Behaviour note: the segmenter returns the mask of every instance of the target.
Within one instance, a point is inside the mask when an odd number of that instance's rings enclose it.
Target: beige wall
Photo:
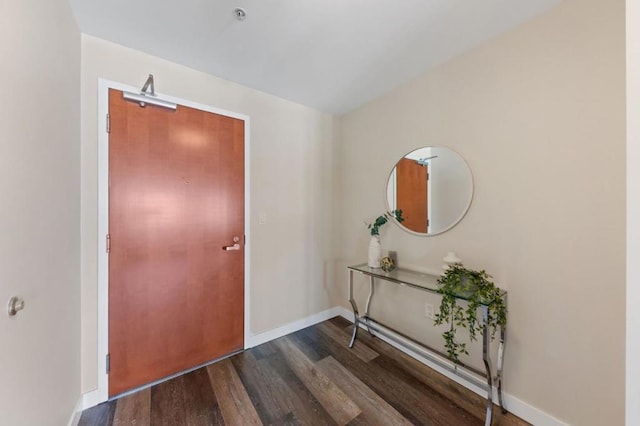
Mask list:
[[[337,149],[340,201],[336,211],[336,241],[338,302],[345,306],[343,265],[366,259],[368,234],[361,221],[384,211],[383,196],[388,172],[403,154],[422,145],[447,145],[464,156],[473,171],[476,188],[470,212],[456,228],[440,236],[419,239],[392,226],[382,232],[383,248],[397,250],[401,265],[439,269],[446,251],[455,250],[470,268],[486,268],[500,285],[509,291],[509,338],[505,364],[506,393],[563,421],[578,425],[619,425],[624,423],[625,273],[625,1],[566,0],[559,7],[437,68],[413,82],[342,118],[341,143]],[[385,300],[379,300],[373,312],[424,339],[439,339],[437,333],[423,331],[424,305],[412,295],[404,297],[386,290]]]
[[[0,49],[2,76],[0,83],[1,103],[0,150],[0,287],[0,425],[66,425],[80,396],[80,58],[80,36],[67,1],[10,0],[1,2]],[[11,319],[6,314],[6,303],[12,295],[21,295],[26,301],[26,309]]]
[[[250,280],[252,305],[250,330],[253,334],[266,331],[330,308],[330,299],[325,288],[325,263],[329,257],[331,208],[333,117],[312,109],[260,92],[130,49],[83,34],[82,39],[82,330],[82,390],[86,392],[96,388],[97,302],[97,83],[99,77],[140,88],[149,73],[155,75],[156,91],[192,101],[250,116],[251,130],[250,199],[251,207],[250,230],[251,249]],[[258,226],[258,213],[267,213],[267,224]]]
[[[636,261],[640,258],[640,19],[640,0],[626,0],[627,29],[626,33],[627,65],[627,292],[626,369],[626,424],[631,425],[640,424],[640,362],[640,310],[636,308],[640,303],[640,262]]]

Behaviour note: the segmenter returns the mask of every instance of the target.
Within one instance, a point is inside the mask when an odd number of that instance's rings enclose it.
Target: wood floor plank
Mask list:
[[[79,426],[112,426],[116,405],[116,401],[108,401],[83,411],[79,422]]]
[[[384,391],[386,384],[384,380],[374,377],[369,378],[368,375],[373,375],[369,366],[346,349],[341,348],[341,352],[337,353],[334,349],[329,349],[330,345],[326,344],[327,337],[322,333],[312,327],[299,331],[295,335],[297,343],[305,353],[309,350],[309,345],[313,345],[314,349],[327,353],[327,357],[332,356],[344,365],[348,365],[349,370],[364,383],[389,403],[406,418],[414,424],[419,425],[423,424],[420,419],[420,413],[416,413],[406,407],[396,398],[388,399]],[[359,419],[354,419],[355,424],[360,424]],[[320,358],[315,362],[320,362]],[[375,383],[377,379],[380,383]],[[382,391],[378,390],[382,387]]]
[[[151,423],[155,426],[165,426],[184,425],[186,422],[186,412],[184,402],[186,397],[184,386],[184,376],[179,376],[151,387]]]
[[[450,425],[453,418],[456,425],[477,425],[480,420],[459,407],[453,402],[443,397],[417,379],[398,368],[393,361],[384,356],[380,356],[368,363],[363,362],[349,350],[334,344],[331,339],[312,326],[304,332],[310,334],[316,339],[318,344],[323,346],[332,353],[332,356],[342,364],[349,367],[350,371],[414,424]]]
[[[207,371],[225,423],[227,426],[263,425],[232,363],[229,359],[225,359],[214,364],[207,366]]]
[[[448,399],[455,402],[459,406],[479,419],[483,419],[486,413],[486,398],[473,392],[436,371],[426,366],[412,357],[402,352],[380,339],[365,333],[359,332],[357,341],[354,347],[360,342],[364,342],[371,348],[397,361],[399,366],[422,382],[426,384]],[[524,426],[529,424],[510,413],[504,414],[499,406],[494,403],[493,416],[493,424],[507,426]],[[343,334],[350,336],[353,325],[347,320],[342,317],[335,317],[328,322],[342,330]]]
[[[206,368],[201,368],[184,375],[185,398],[184,403],[186,414],[185,425],[190,426],[213,425],[225,425],[223,417],[212,387]]]
[[[485,404],[486,399],[454,382],[431,368],[425,368],[425,365],[421,363],[412,357],[394,348],[385,342],[366,333],[362,333],[358,339],[387,356],[396,360],[403,369],[444,396],[454,401],[460,406],[474,415],[479,418],[483,418],[485,414],[486,408]]]
[[[114,426],[127,426],[131,425],[140,426],[149,426],[151,423],[151,390],[148,388],[138,392],[122,397],[117,400],[113,423]]]
[[[345,425],[358,416],[361,412],[360,408],[338,387],[324,374],[318,370],[315,366],[294,343],[286,337],[277,340],[276,344],[279,348],[286,359],[291,368],[300,379],[339,425]]]
[[[285,356],[276,349],[272,355],[260,361],[260,362],[268,365],[278,379],[284,383],[288,389],[288,400],[292,413],[301,424],[319,426],[326,426],[335,425],[335,422],[331,416],[298,377],[285,360]],[[275,348],[275,344],[271,345]]]
[[[334,425],[335,423],[322,406],[291,370],[287,371],[283,356],[278,351],[272,352],[270,356],[257,359],[252,349],[239,356],[234,358],[233,363],[263,423],[268,424],[281,424],[291,422],[294,418],[302,424],[325,425]]]
[[[373,361],[379,369],[384,369],[394,381],[408,384],[404,388],[406,394],[410,394],[412,399],[426,409],[430,416],[441,424],[449,424],[451,418],[455,416],[457,425],[468,425],[481,424],[484,417],[480,418],[464,410],[458,403],[443,396],[434,389],[427,383],[423,383],[413,376],[405,371],[395,360],[387,357],[380,357]]]
[[[350,341],[351,335],[345,335],[343,330],[329,322],[325,322],[317,324],[317,328],[324,333],[342,347],[347,348]],[[351,349],[353,353],[365,362],[368,362],[376,358],[379,354],[364,343],[362,342],[357,342]]]
[[[267,342],[265,343],[250,349],[256,359],[262,359],[273,355],[277,353],[277,349],[273,346],[272,342]]]
[[[287,401],[288,388],[267,368],[263,368],[263,364],[257,361],[253,350],[249,350],[231,360],[261,420],[265,424],[273,424],[280,423],[291,411]]]
[[[304,354],[308,359],[315,363],[331,355],[331,353],[323,347],[315,344],[314,338],[306,332],[308,330],[303,329],[286,337],[296,345]]]
[[[409,422],[416,425],[480,425],[484,423],[486,400],[436,372],[377,338],[361,332],[354,348],[350,350],[347,345],[351,335],[351,323],[343,318],[337,317],[320,324],[304,329],[285,337],[259,346],[212,365],[119,399],[83,411],[79,426],[164,425],[183,426],[218,425],[257,425],[261,424],[327,426],[338,424],[351,426],[394,425]],[[496,405],[494,411],[493,426],[526,426],[526,422],[510,414],[503,415]]]
[[[288,413],[283,419],[281,424],[284,426],[301,426],[306,424],[304,423],[299,421],[295,415],[294,413]],[[309,423],[310,426],[314,423]]]
[[[388,425],[401,426],[411,426],[411,423],[389,404],[381,398],[367,386],[332,357],[327,357],[316,364],[319,370],[325,374],[355,402],[362,409],[362,414],[358,416],[361,421],[371,426],[384,426]]]

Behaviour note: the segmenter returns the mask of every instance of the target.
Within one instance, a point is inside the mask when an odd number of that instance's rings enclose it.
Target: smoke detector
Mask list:
[[[238,21],[243,21],[246,17],[247,13],[246,12],[243,8],[238,7],[234,9],[233,13],[235,17]]]

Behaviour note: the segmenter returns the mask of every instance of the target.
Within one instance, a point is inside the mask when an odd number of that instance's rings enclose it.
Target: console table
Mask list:
[[[387,273],[378,268],[371,268],[366,263],[348,267],[348,298],[353,310],[354,318],[353,332],[349,347],[353,347],[356,340],[360,324],[364,325],[371,334],[373,330],[383,335],[398,344],[427,358],[431,361],[476,385],[487,390],[487,407],[485,421],[486,426],[491,426],[493,402],[493,384],[497,386],[498,401],[503,413],[507,412],[503,403],[502,390],[502,377],[503,357],[505,346],[506,328],[501,326],[499,332],[499,344],[495,378],[492,373],[492,362],[490,358],[490,347],[491,335],[488,325],[488,305],[481,305],[482,317],[484,325],[482,338],[484,371],[475,368],[460,362],[452,362],[444,353],[417,341],[373,318],[368,314],[374,293],[376,279],[432,293],[437,293],[437,280],[440,276],[399,268]],[[369,292],[366,302],[364,315],[360,316],[353,295],[353,283],[355,272],[369,277]],[[507,292],[503,291],[501,294],[506,304]],[[458,299],[465,300],[464,295],[459,295]]]

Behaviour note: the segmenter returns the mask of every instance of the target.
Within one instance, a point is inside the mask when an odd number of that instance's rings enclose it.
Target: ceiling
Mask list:
[[[417,77],[437,65],[549,9],[561,0],[215,0],[69,0],[82,32],[132,48],[302,104],[335,114],[346,113],[382,95],[398,85]],[[245,8],[247,15],[243,21],[236,20],[233,11],[237,7]]]

